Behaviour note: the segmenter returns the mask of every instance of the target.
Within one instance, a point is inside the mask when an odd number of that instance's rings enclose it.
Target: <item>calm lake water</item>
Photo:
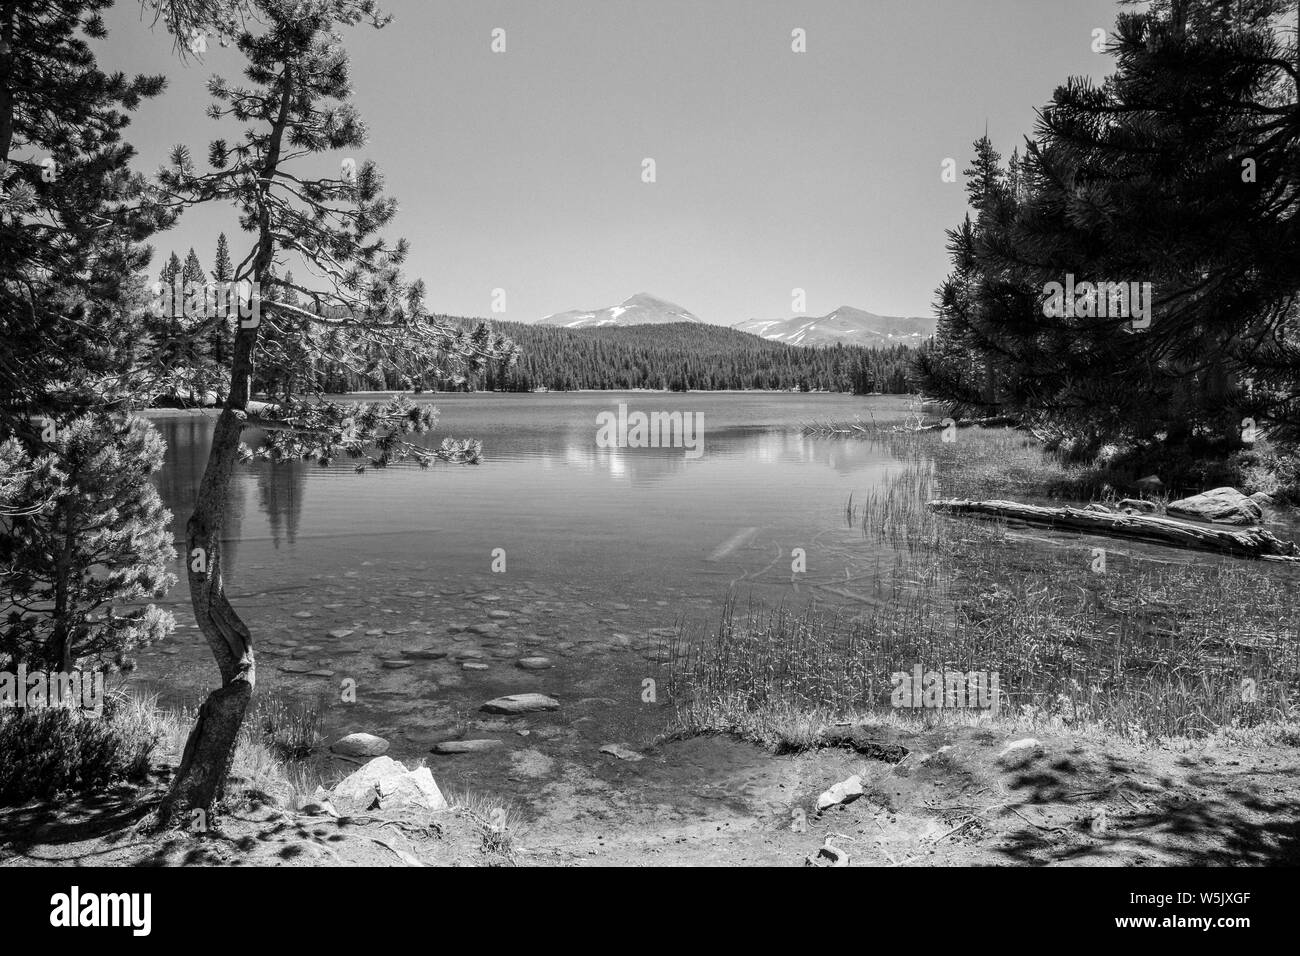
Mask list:
[[[485,458],[479,466],[396,467],[356,473],[352,464],[253,463],[240,467],[233,495],[226,561],[228,592],[255,635],[259,693],[320,700],[329,736],[363,729],[390,738],[396,757],[427,753],[430,743],[447,737],[516,735],[520,725],[486,718],[476,708],[498,694],[539,691],[561,699],[562,711],[532,719],[538,740],[579,749],[654,731],[655,710],[640,703],[649,640],[681,618],[715,621],[726,595],[776,602],[859,605],[872,600],[873,583],[893,559],[845,521],[844,504],[902,467],[880,443],[805,436],[800,425],[813,419],[896,418],[906,411],[906,399],[834,395],[609,393],[440,395],[430,398],[442,413],[432,444],[447,436],[482,440]],[[143,651],[133,679],[161,692],[166,701],[195,702],[216,680],[215,666],[193,623],[184,576],[166,601],[180,625],[168,643]],[[205,463],[214,419],[201,415],[160,414],[154,420],[168,444],[167,463],[158,480],[180,539]],[[622,402],[632,411],[688,412],[703,415],[703,454],[691,459],[683,448],[602,448],[597,445],[597,416]],[[531,655],[551,658],[551,670],[525,671],[516,662]],[[347,677],[357,682],[357,703],[340,703],[339,687]],[[794,548],[806,551],[806,574],[791,573]],[[459,759],[490,773],[491,754]],[[504,552],[505,572],[492,571],[496,549]]]

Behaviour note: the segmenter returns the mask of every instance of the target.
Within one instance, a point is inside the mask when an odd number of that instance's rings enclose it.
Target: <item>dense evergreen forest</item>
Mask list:
[[[680,390],[755,389],[843,391],[864,394],[875,392],[898,393],[908,391],[906,377],[912,350],[902,345],[883,350],[852,347],[803,348],[775,342],[725,327],[684,322],[658,325],[613,326],[578,330],[499,321],[492,327],[521,346],[517,363],[505,371],[490,368],[472,384],[490,390],[525,391],[543,387],[554,390],[642,388]]]
[[[578,329],[438,315],[437,320],[456,330],[466,341],[503,343],[502,355],[515,357],[513,362],[489,362],[482,368],[430,371],[430,366],[443,367],[435,358],[374,344],[360,354],[327,347],[329,335],[282,316],[268,322],[261,335],[268,348],[280,349],[286,360],[253,372],[256,392],[327,393],[398,390],[439,391],[511,391],[596,389],[729,390],[755,389],[897,394],[912,391],[908,378],[917,350],[901,345],[883,349],[855,346],[803,347],[772,341],[727,327],[689,322]],[[160,402],[190,404],[195,394],[223,394],[224,386],[215,370],[233,345],[233,323],[226,321],[213,324],[208,334],[166,360],[174,375],[173,396],[161,395]],[[172,252],[158,278],[169,289],[177,278],[202,284],[208,275],[192,248],[184,259]],[[148,317],[150,331],[158,341],[184,341],[184,319],[166,315]],[[224,281],[230,269],[225,235],[218,240],[213,280]],[[307,306],[297,295],[285,298],[296,306]]]

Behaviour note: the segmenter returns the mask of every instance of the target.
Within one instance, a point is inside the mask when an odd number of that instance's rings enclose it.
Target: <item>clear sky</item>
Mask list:
[[[810,316],[847,305],[891,315],[930,315],[933,291],[947,271],[943,232],[965,213],[962,186],[941,182],[941,163],[951,156],[965,169],[972,141],[986,129],[1005,154],[1033,130],[1034,112],[1069,75],[1106,76],[1113,61],[1092,49],[1094,29],[1114,27],[1115,0],[388,0],[389,28],[348,30],[357,104],[372,133],[364,157],[376,160],[401,208],[391,233],[411,240],[408,272],[427,281],[431,310],[490,317],[494,289],[505,289],[506,319],[525,321],[572,308],[599,308],[643,291],[676,302],[711,323],[789,316],[792,288],[804,288]],[[105,67],[169,75],[168,92],[141,107],[127,133],[147,171],[155,170],[172,144],[186,143],[201,164],[217,125],[203,115],[210,74],[240,81],[241,58],[212,44],[202,62],[180,63],[166,34],[141,22],[136,0],[118,0],[99,54]],[[209,269],[218,230],[227,230],[237,262],[250,244],[227,209],[202,209],[156,240],[155,273],[166,253],[194,248]],[[793,53],[791,30],[806,30],[806,53]],[[506,53],[491,52],[493,29],[505,30]],[[642,182],[642,161],[655,160],[657,182]],[[322,171],[338,168],[338,157],[320,161]]]

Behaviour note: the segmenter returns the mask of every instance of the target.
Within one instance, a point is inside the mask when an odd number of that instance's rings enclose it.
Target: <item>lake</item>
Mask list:
[[[356,473],[353,463],[253,462],[240,467],[234,488],[225,559],[227,592],[255,635],[259,693],[321,702],[328,737],[362,730],[390,738],[397,759],[425,754],[432,742],[451,736],[498,736],[517,727],[477,713],[480,703],[502,694],[539,690],[565,705],[534,728],[537,738],[578,749],[655,732],[663,713],[642,703],[643,680],[652,674],[652,639],[681,620],[714,621],[727,595],[770,603],[856,605],[872,601],[873,583],[893,559],[845,518],[845,504],[902,467],[879,442],[807,436],[800,426],[810,420],[902,417],[908,399],[820,394],[607,392],[530,394],[452,394],[427,397],[442,413],[431,445],[446,437],[481,439],[485,458],[479,465],[399,466]],[[177,614],[178,630],[167,643],[141,651],[133,681],[159,692],[165,702],[195,703],[217,680],[215,665],[189,614],[188,588],[182,580],[163,603]],[[168,445],[167,464],[157,478],[180,542],[211,443],[212,412],[152,415]],[[693,413],[703,417],[699,457],[680,447],[610,448],[598,445],[597,416],[621,404],[632,411]],[[531,672],[517,665],[523,657],[548,657],[554,667]],[[355,680],[357,702],[342,703],[339,687]],[[806,571],[793,572],[794,549],[802,549]],[[481,756],[471,773],[490,772],[490,755]]]

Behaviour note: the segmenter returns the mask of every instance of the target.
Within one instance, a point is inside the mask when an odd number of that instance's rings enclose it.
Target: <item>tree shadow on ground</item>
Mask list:
[[[1138,765],[1109,756],[1102,767],[1084,768],[1067,758],[1035,764],[1020,770],[1006,784],[1013,801],[1003,812],[1004,819],[1024,824],[1008,831],[995,849],[1015,862],[1029,865],[1058,864],[1247,865],[1294,865],[1300,862],[1300,813],[1294,766],[1274,770],[1198,767],[1180,778],[1140,774]],[[1056,818],[1067,817],[1066,825],[1054,825],[1034,811],[1048,809]],[[1080,789],[1080,774],[1084,769],[1096,788]]]

